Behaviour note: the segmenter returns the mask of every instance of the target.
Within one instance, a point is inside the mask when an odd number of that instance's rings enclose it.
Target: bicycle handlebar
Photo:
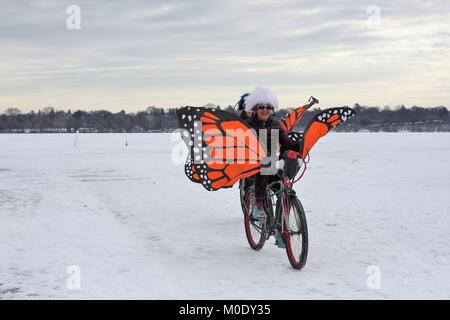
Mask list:
[[[306,170],[307,166],[305,160],[301,156],[299,152],[294,151],[290,150],[292,151],[287,151],[283,154],[282,158],[284,162],[283,169],[280,168],[277,173],[282,180],[286,180],[287,184],[291,185],[291,186],[302,178]],[[303,170],[300,176],[296,180],[295,178],[300,171],[301,166],[303,165]],[[293,168],[294,162],[292,161],[299,161],[297,160],[301,159],[303,163],[301,165],[297,162]]]
[[[319,100],[312,96],[311,96],[308,101],[308,103],[309,104],[305,105],[306,109],[310,108],[312,106],[317,103],[319,103]]]

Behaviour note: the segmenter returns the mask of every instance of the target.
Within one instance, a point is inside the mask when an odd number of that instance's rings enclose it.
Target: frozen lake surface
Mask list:
[[[350,299],[450,298],[450,133],[333,133],[321,140],[312,151],[308,170],[296,188],[305,209],[309,228],[309,254],[306,266],[302,271],[292,270],[284,250],[275,247],[271,238],[260,252],[251,251],[246,241],[237,188],[209,192],[185,178],[183,165],[172,163],[171,154],[176,142],[171,142],[171,134],[129,134],[126,148],[124,134],[80,134],[76,148],[74,144],[75,135],[0,135],[0,299],[79,299],[102,298],[175,299]],[[77,274],[70,272],[80,270],[80,289],[73,288]],[[378,274],[379,288],[369,285]]]

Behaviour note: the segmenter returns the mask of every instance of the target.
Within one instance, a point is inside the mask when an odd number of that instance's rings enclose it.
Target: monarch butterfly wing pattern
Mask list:
[[[198,174],[197,169],[194,165],[194,161],[191,156],[192,152],[189,152],[185,162],[184,165],[184,172],[189,179],[193,182],[197,183],[201,183],[200,178]],[[181,137],[184,142],[189,150],[191,151],[190,136],[190,135],[187,130],[182,132]],[[186,132],[186,134],[182,133]]]
[[[200,177],[197,171],[197,169],[194,165],[194,162],[192,158],[189,154],[185,163],[185,173],[186,175],[192,182],[197,183],[201,183]]]
[[[290,140],[294,143],[299,143],[303,138],[303,133],[299,132],[291,131],[287,133],[287,134]]]
[[[287,114],[280,120],[280,124],[283,130],[287,132],[291,131],[299,122],[300,121],[303,114],[307,109],[303,106],[294,110]]]
[[[325,109],[313,117],[308,124],[305,129],[303,136],[303,138],[300,143],[300,149],[301,157],[304,159],[315,144],[320,138],[324,136],[332,129],[346,121],[349,118],[355,115],[356,113],[354,109],[347,107],[335,107],[333,108]]]
[[[254,131],[236,115],[222,110],[197,107],[186,107],[176,110],[180,129],[184,129],[181,134],[190,151],[185,167],[185,174],[191,181],[200,183],[208,190],[212,191],[233,186],[238,180],[258,173],[261,167],[261,161],[266,155],[264,148],[259,142]]]
[[[192,157],[191,142],[191,135],[189,130],[187,127],[187,123],[185,128],[183,122],[183,126],[186,130],[182,132],[181,137],[183,141],[191,152],[189,152],[187,158],[185,162],[185,168],[184,166],[186,176],[193,182],[197,183],[201,183],[200,178],[200,177],[195,166],[194,167],[194,162]],[[180,120],[179,123],[180,125]],[[181,124],[180,127],[181,129]]]

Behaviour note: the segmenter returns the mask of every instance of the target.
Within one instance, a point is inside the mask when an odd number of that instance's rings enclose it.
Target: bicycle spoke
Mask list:
[[[244,216],[245,224],[246,236],[251,248],[255,250],[259,250],[263,247],[265,240],[265,223],[253,218],[252,214],[252,210],[254,203],[255,199],[254,198],[254,194],[252,190],[249,190],[245,196],[245,205],[244,210],[245,218]]]
[[[260,234],[262,233],[263,227],[262,225],[260,226],[257,225],[253,222],[251,222],[251,226]]]
[[[287,209],[286,216],[286,224],[287,248],[288,256],[291,263],[294,267],[298,269],[302,268],[306,260],[307,251],[307,247],[305,247],[305,240],[307,246],[307,239],[306,226],[303,226],[303,221],[301,215],[304,213],[299,211],[298,205],[293,202],[286,205]]]

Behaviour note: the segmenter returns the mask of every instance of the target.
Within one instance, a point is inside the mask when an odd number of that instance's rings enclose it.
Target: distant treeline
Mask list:
[[[123,110],[116,113],[104,110],[86,112],[81,110],[73,111],[56,111],[53,107],[48,107],[41,110],[23,113],[17,108],[9,108],[0,114],[0,133],[76,132],[77,130],[81,132],[165,132],[177,129],[176,108],[163,109],[154,106],[135,113],[128,113]],[[386,131],[390,132],[401,131],[450,131],[450,116],[447,107],[432,107],[428,108],[418,107],[405,108],[404,106],[394,108],[386,107],[382,108],[374,107],[368,107],[355,104],[357,116],[348,120],[345,125],[338,127],[336,131]],[[299,130],[321,109],[314,109],[305,113],[299,126]],[[276,117],[280,118],[287,113],[288,109],[283,109],[276,113]],[[233,106],[228,106],[225,110],[233,112]],[[206,107],[221,108],[209,103]]]

